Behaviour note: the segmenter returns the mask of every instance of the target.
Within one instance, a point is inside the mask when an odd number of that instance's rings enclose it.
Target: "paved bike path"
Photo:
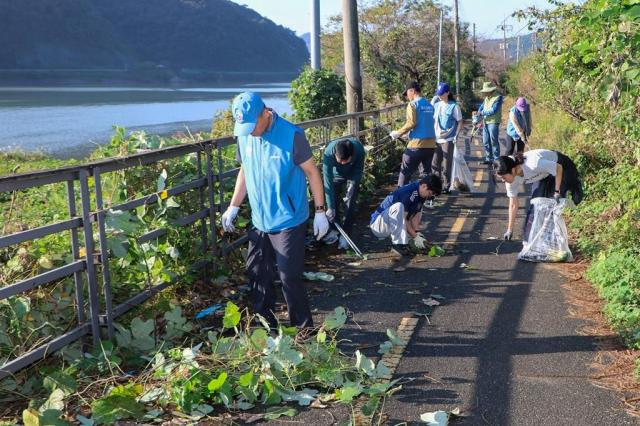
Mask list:
[[[581,321],[570,318],[561,286],[563,282],[557,266],[520,262],[516,258],[521,246],[521,232],[516,233],[517,241],[501,242],[506,223],[508,202],[503,184],[493,182],[486,167],[481,164],[481,145],[466,138],[457,147],[465,151],[467,162],[476,181],[475,193],[441,196],[434,210],[425,210],[426,239],[448,248],[445,256],[437,258],[419,255],[409,260],[400,260],[389,253],[389,241],[377,241],[364,225],[369,205],[379,200],[363,200],[362,222],[352,237],[370,257],[361,263],[338,253],[335,249],[319,248],[310,252],[310,264],[337,276],[336,282],[309,285],[318,322],[336,306],[345,306],[354,314],[341,336],[351,341],[343,345],[351,352],[357,347],[370,356],[376,356],[377,345],[386,340],[386,328],[395,329],[403,318],[414,317],[413,312],[428,310],[421,300],[437,293],[445,298],[428,319],[420,317],[393,377],[402,379],[403,388],[385,402],[386,424],[420,424],[420,413],[459,407],[466,416],[453,424],[493,425],[636,425],[638,421],[627,415],[616,393],[593,386],[589,378],[592,373],[589,366],[597,351],[597,338],[577,334]],[[293,420],[313,425],[338,424],[349,419],[350,410],[342,405],[328,408],[304,410]],[[387,193],[382,189],[377,196],[381,200]],[[520,224],[524,210],[521,206]]]

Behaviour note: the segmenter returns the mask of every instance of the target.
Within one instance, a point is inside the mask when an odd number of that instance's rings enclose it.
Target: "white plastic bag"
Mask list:
[[[453,162],[451,177],[451,183],[449,189],[450,191],[457,190],[460,192],[472,192],[473,182],[472,176],[464,157],[463,153],[454,146]]]
[[[557,202],[551,198],[539,197],[531,200],[534,210],[533,222],[529,234],[527,242],[523,243],[523,248],[519,254],[518,259],[527,261],[538,262],[571,262],[573,259],[568,243],[568,235],[565,223],[562,214],[566,204],[566,199],[561,199]]]

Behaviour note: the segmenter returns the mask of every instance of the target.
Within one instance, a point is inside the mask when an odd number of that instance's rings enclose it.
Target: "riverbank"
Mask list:
[[[39,152],[61,159],[81,159],[87,157],[97,147],[106,144],[113,133],[114,126],[121,126],[130,131],[143,131],[148,134],[168,136],[198,132],[210,131],[215,114],[227,108],[234,95],[242,91],[251,90],[261,93],[266,103],[280,113],[291,113],[286,95],[290,87],[288,83],[272,83],[263,85],[248,84],[236,86],[214,87],[122,87],[118,86],[38,87],[0,87],[0,128],[4,129],[0,137],[0,152]]]

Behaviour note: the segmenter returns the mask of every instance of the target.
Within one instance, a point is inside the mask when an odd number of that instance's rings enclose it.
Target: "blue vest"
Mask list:
[[[525,112],[520,112],[515,106],[511,108],[510,112],[514,113],[515,117],[521,129],[525,130],[526,135],[526,121]],[[507,126],[507,134],[514,140],[520,140],[520,137],[517,132],[513,124],[509,118]]]
[[[420,97],[410,102],[416,107],[416,127],[409,132],[409,139],[435,139],[434,118],[434,107],[424,98]]]
[[[439,113],[437,118],[439,127],[443,131],[448,131],[453,128],[455,128],[451,134],[447,136],[447,139],[455,136],[457,132],[457,122],[454,116],[454,110],[456,106],[456,102],[450,100],[446,105],[442,104],[440,107]]]
[[[252,223],[259,230],[265,232],[276,232],[298,226],[309,218],[309,213],[305,174],[299,165],[294,164],[293,153],[294,133],[304,131],[273,113],[273,121],[271,126],[261,137],[245,136],[238,137],[238,141],[243,170],[245,176],[247,193],[252,212]]]

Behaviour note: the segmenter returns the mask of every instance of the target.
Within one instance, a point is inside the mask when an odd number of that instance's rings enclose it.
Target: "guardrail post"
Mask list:
[[[217,244],[217,240],[216,209],[214,194],[214,187],[212,163],[212,151],[211,144],[208,144],[205,149],[206,157],[206,173],[208,185],[209,212],[211,239],[211,251],[213,256],[218,255]]]
[[[105,226],[105,214],[103,206],[103,202],[101,180],[101,176],[99,167],[95,167],[93,172],[96,206],[99,232],[100,254],[100,258],[103,281],[103,290],[105,301],[105,312],[107,331],[107,335],[110,340],[114,338],[112,298],[110,273],[109,264],[109,252]]]
[[[217,176],[219,195],[219,206],[220,210],[219,212],[221,216],[223,212],[222,208],[225,208],[224,195],[224,189],[223,166],[222,147],[220,143],[216,143],[217,153]],[[225,258],[225,263],[226,265],[227,257],[224,250],[220,251],[224,254]]]
[[[202,244],[202,253],[206,254],[208,249],[207,232],[206,219],[203,217],[200,221],[200,228]],[[204,176],[203,172],[202,157],[202,151],[198,151],[196,154],[197,162],[197,172],[198,178],[202,178]],[[198,191],[199,191],[199,198],[200,210],[203,210],[205,207],[205,192],[204,187],[201,186]],[[205,277],[210,266],[206,265],[204,269]]]
[[[84,300],[84,292],[82,275],[82,271],[76,271],[74,275],[75,291],[75,295],[77,307],[77,312],[78,326],[84,323],[86,319]],[[77,216],[76,206],[74,182],[73,180],[67,180],[68,209],[70,220]],[[73,258],[74,260],[78,260],[80,256],[78,233],[77,227],[70,230],[71,234],[71,247]]]
[[[88,173],[86,169],[79,170],[79,176],[81,195],[83,225],[86,254],[85,252],[86,272],[88,281],[91,327],[94,346],[98,346],[100,339],[100,331],[99,316],[100,312],[97,283],[93,256],[94,246],[93,233],[90,212],[91,202],[88,183]]]

